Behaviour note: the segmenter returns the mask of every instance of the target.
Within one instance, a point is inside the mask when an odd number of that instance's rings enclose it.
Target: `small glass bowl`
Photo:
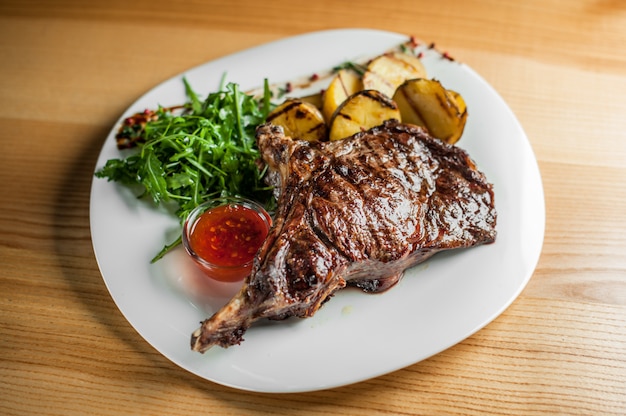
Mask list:
[[[272,221],[270,216],[266,210],[259,204],[253,201],[239,197],[224,197],[213,199],[201,204],[191,211],[183,224],[182,237],[182,242],[185,249],[188,254],[204,274],[212,279],[223,282],[234,282],[242,280],[250,274],[254,258],[241,264],[235,265],[224,265],[216,264],[202,257],[194,250],[191,236],[201,216],[206,213],[217,208],[225,206],[231,206],[247,208],[251,212],[255,213],[262,221],[265,226],[265,238],[269,231]]]

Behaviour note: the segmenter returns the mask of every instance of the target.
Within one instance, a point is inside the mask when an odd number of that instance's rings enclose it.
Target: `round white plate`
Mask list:
[[[534,271],[543,243],[545,216],[543,189],[537,163],[524,131],[510,109],[490,85],[465,64],[444,59],[437,51],[427,49],[423,61],[430,75],[464,96],[469,110],[468,124],[458,146],[465,148],[494,185],[498,214],[497,243],[466,250],[442,253],[408,271],[400,283],[385,293],[371,295],[352,288],[339,292],[311,318],[257,323],[246,334],[243,344],[226,349],[215,347],[203,355],[189,350],[190,335],[202,321],[224,304],[238,287],[206,283],[180,249],[153,265],[149,260],[177,234],[179,221],[169,214],[135,198],[131,190],[103,179],[93,179],[90,209],[92,241],[101,272],[114,301],[131,325],[157,350],[179,366],[208,380],[239,389],[262,392],[300,392],[330,388],[358,382],[406,367],[455,345],[496,318],[522,291]],[[388,32],[349,29],[318,32],[277,41],[204,64],[159,85],[135,102],[119,120],[143,109],[180,104],[186,101],[181,75],[185,75],[195,90],[204,95],[217,89],[223,74],[246,90],[260,86],[266,77],[273,83],[287,81],[322,71],[348,60],[372,57],[406,40],[406,36]],[[106,139],[96,166],[100,168],[108,159],[121,157],[114,140],[117,124]]]

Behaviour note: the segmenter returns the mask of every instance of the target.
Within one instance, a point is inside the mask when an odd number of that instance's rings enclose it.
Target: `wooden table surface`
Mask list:
[[[0,414],[220,414],[246,415],[339,414],[626,414],[626,3],[618,0],[441,1],[237,1],[71,1],[3,0],[0,4],[0,356]],[[523,125],[539,162],[546,198],[546,231],[542,254],[532,279],[516,301],[492,323],[461,343],[433,357],[396,372],[350,386],[310,393],[268,394],[242,392],[206,381],[174,365],[144,341],[118,311],[99,273],[91,243],[89,223],[89,197],[94,166],[105,136],[125,109],[151,87],[191,67],[263,43],[306,32],[343,27],[365,27],[412,34],[438,45],[475,69],[503,96]]]

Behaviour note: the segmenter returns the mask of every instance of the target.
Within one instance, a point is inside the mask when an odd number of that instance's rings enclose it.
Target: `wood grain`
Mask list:
[[[6,0],[0,3],[0,262],[0,415],[143,414],[287,415],[532,414],[626,415],[626,53],[626,4],[618,0],[501,2],[497,1],[406,1],[306,2],[279,0],[274,2],[230,1],[50,1]],[[341,27],[369,27],[417,35],[472,66],[505,98],[523,125],[539,161],[546,200],[546,235],[537,270],[519,298],[495,321],[463,342],[431,358],[391,374],[346,387],[304,394],[273,395],[242,392],[207,382],[175,366],[145,342],[118,311],[101,278],[92,249],[89,226],[89,196],[93,169],[104,138],[123,110],[151,87],[194,65],[273,40],[310,31]]]

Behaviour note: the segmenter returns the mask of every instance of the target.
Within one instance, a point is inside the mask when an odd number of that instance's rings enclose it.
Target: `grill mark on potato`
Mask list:
[[[414,113],[422,124],[424,126],[425,126],[428,131],[430,131],[430,129],[426,122],[424,117],[418,106],[416,104],[409,96],[406,91],[401,89],[400,92],[405,99],[406,103],[410,106]]]
[[[285,106],[281,111],[275,112],[269,115],[268,116],[266,122],[270,122],[281,115],[285,114],[296,106],[300,104],[296,101],[293,102]]]

